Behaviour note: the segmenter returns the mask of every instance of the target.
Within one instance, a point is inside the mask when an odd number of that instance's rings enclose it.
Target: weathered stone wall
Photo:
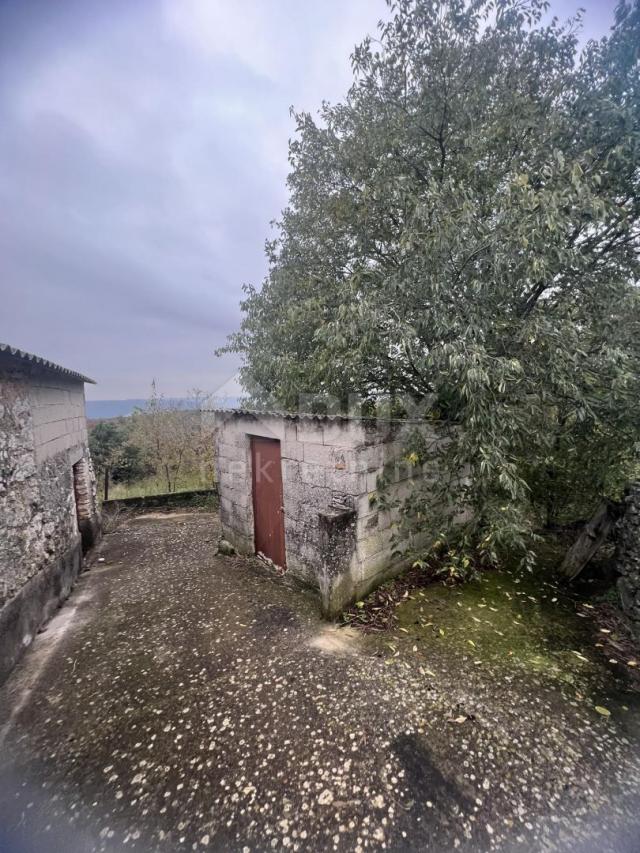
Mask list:
[[[6,675],[42,623],[68,593],[81,565],[82,545],[76,508],[76,493],[82,493],[80,519],[85,518],[91,529],[85,533],[85,548],[100,531],[95,497],[95,480],[90,464],[85,420],[83,383],[79,380],[0,362],[0,681]]]
[[[362,595],[404,567],[392,555],[392,534],[398,511],[382,511],[375,503],[378,478],[386,470],[392,470],[388,497],[401,496],[410,488],[410,480],[426,475],[402,460],[405,446],[402,422],[369,421],[333,417],[287,416],[240,413],[219,413],[217,418],[216,459],[220,499],[220,512],[224,535],[242,553],[254,553],[250,436],[257,435],[278,439],[281,444],[287,571],[321,590],[324,613],[333,615],[341,611],[348,602]]]
[[[630,616],[637,637],[640,639],[640,482],[636,482],[629,487],[626,493],[624,501],[624,511],[618,524],[615,563],[619,576],[617,584],[622,608]]]

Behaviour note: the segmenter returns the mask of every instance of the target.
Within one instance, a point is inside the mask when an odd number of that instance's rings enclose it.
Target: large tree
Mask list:
[[[525,546],[532,523],[553,520],[572,503],[570,484],[578,484],[580,513],[602,493],[616,489],[631,468],[640,419],[640,304],[638,295],[640,187],[640,0],[619,3],[611,35],[578,51],[579,16],[566,24],[543,21],[548,5],[537,0],[396,0],[377,40],[366,39],[353,53],[354,83],[343,103],[323,106],[318,118],[296,113],[297,133],[290,146],[290,201],[268,250],[271,271],[260,290],[248,287],[241,328],[226,348],[244,354],[243,382],[256,401],[274,400],[286,408],[296,407],[299,393],[331,394],[344,402],[358,392],[374,407],[391,399],[400,412],[408,401],[430,401],[430,417],[455,428],[441,465],[440,489],[411,496],[402,517],[408,526],[429,524],[447,539],[455,530],[486,559],[494,561],[501,547]],[[463,527],[454,523],[463,504],[471,510]]]

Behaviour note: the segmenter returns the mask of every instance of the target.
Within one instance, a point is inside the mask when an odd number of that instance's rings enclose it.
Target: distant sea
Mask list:
[[[147,401],[143,399],[123,399],[121,400],[87,400],[85,406],[87,418],[91,420],[107,419],[131,415],[136,408],[143,408]],[[206,406],[213,408],[217,407],[232,408],[238,405],[238,398],[227,398],[223,399],[215,399]],[[188,398],[165,398],[165,402],[172,404],[178,404],[186,408],[195,407],[195,400]]]

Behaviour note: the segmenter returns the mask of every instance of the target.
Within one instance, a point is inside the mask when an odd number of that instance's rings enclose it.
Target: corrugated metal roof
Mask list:
[[[326,415],[310,413],[288,412],[284,411],[238,408],[231,408],[218,407],[214,408],[201,410],[210,413],[244,416],[263,417],[276,417],[288,419],[311,419],[332,421],[343,420],[362,420],[362,418],[355,418],[343,415]]]
[[[0,343],[0,353],[4,353],[23,363],[36,365],[45,370],[62,374],[86,383],[96,384],[95,380],[70,369],[66,368],[34,354],[24,351],[5,343]]]
[[[351,421],[356,421],[370,423],[386,423],[423,424],[427,421],[423,418],[383,418],[355,416],[336,414],[324,415],[320,414],[252,409],[218,407],[220,408],[204,409],[200,411],[215,414],[260,417],[275,417],[293,420]]]

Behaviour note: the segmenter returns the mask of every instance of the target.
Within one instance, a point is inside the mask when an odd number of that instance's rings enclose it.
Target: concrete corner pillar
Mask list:
[[[349,507],[331,507],[319,513],[320,547],[323,559],[319,580],[320,586],[322,615],[329,620],[339,615],[355,594],[355,586],[350,569],[352,559],[356,546],[356,511]]]

